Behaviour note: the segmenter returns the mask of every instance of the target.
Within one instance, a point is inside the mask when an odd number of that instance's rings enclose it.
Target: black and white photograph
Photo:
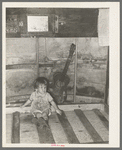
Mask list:
[[[108,147],[112,144],[119,147],[119,128],[117,115],[119,115],[119,97],[116,96],[118,87],[114,88],[118,84],[114,84],[117,79],[113,80],[113,85],[110,83],[114,73],[117,73],[117,67],[110,62],[118,64],[116,61],[119,51],[119,36],[115,35],[114,41],[115,43],[115,47],[111,47],[112,42],[111,37],[113,37],[112,33],[118,33],[118,30],[116,26],[119,21],[119,16],[118,12],[119,6],[119,2],[101,3],[90,2],[84,3],[83,2],[77,3],[36,3],[32,2],[20,3],[19,2],[13,3],[4,2],[3,7],[3,15],[2,19],[3,25],[3,46],[4,50],[2,60],[3,58],[3,70],[4,76],[3,93],[3,146],[6,147],[54,147],[68,147],[72,146],[77,147],[87,147],[91,146],[98,147]],[[112,20],[111,14],[114,14],[115,22],[111,22]],[[112,75],[111,73],[112,67],[116,67]],[[113,138],[114,143],[109,140]],[[116,56],[115,60],[111,59]],[[113,12],[111,11],[115,8]]]

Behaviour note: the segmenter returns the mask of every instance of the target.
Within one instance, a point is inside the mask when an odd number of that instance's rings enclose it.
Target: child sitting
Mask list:
[[[48,125],[48,116],[52,115],[51,114],[51,105],[52,105],[57,113],[61,115],[62,114],[61,110],[59,110],[57,106],[53,100],[53,99],[49,93],[47,92],[48,84],[48,80],[47,82],[46,78],[42,77],[38,77],[35,82],[34,87],[35,91],[31,94],[30,98],[25,104],[20,107],[23,108],[29,104],[31,103],[31,108],[30,112],[34,115],[33,116],[39,120],[43,121],[45,120],[46,125]],[[41,119],[42,117],[43,119]]]

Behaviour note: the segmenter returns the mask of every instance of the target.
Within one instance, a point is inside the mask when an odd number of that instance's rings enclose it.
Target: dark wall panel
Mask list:
[[[6,32],[7,37],[29,37],[33,36],[40,37],[97,37],[98,35],[97,30],[98,14],[99,10],[97,9],[89,9],[69,8],[7,8],[6,11],[7,17],[6,15],[7,29],[7,34]],[[36,16],[48,16],[49,29],[48,32],[28,32],[27,29],[27,16],[29,15]],[[10,30],[11,27],[11,32]],[[13,23],[14,21],[14,25]]]

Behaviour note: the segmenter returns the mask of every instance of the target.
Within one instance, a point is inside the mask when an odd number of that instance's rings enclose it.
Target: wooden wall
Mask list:
[[[104,98],[105,85],[106,81],[106,75],[107,57],[108,47],[104,47],[100,46],[99,47],[98,38],[79,38],[77,41],[77,46],[78,52],[77,57],[77,87],[78,89],[77,94],[86,96],[85,95],[93,97],[99,97]]]
[[[7,27],[6,34],[7,38],[16,37],[29,37],[33,36],[40,37],[98,37],[97,26],[98,20],[98,16],[99,10],[96,8],[87,8],[83,9],[79,8],[7,8],[6,11],[6,29]],[[48,32],[28,32],[27,27],[28,24],[27,20],[27,16],[48,16]]]
[[[26,39],[22,38],[8,38],[10,39],[6,39],[6,69],[7,67],[6,74],[6,87],[7,97],[11,96],[22,95],[31,94],[29,93],[33,91],[32,84],[33,82],[37,76],[37,68],[35,64],[36,64],[36,41],[35,39],[27,38]],[[23,64],[20,66],[16,64],[18,64]]]
[[[68,57],[71,43],[75,43],[77,48],[77,58],[75,54],[69,67],[67,74],[68,74],[70,78],[70,82],[68,86],[68,91],[69,99],[73,100],[74,86],[74,76],[76,72],[76,84],[77,89],[76,94],[82,96],[96,97],[100,98],[104,98],[105,85],[106,81],[106,63],[107,53],[108,47],[100,47],[98,43],[98,38],[39,38],[37,44],[37,38],[6,38],[6,66],[7,70],[6,71],[6,87],[7,97],[21,95],[26,95],[30,94],[33,90],[33,82],[37,76],[38,71],[40,76],[44,76],[48,78],[52,82],[53,78],[53,74],[57,71],[62,71],[64,67],[67,57]],[[77,59],[77,68],[75,73],[74,71],[75,69],[75,59]],[[39,71],[37,64],[37,57],[39,58]],[[37,56],[37,50],[40,55]]]

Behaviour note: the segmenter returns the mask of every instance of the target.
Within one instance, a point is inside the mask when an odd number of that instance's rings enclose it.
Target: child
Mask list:
[[[61,110],[59,110],[57,106],[53,100],[53,99],[49,93],[47,92],[48,84],[48,80],[47,82],[46,78],[42,77],[38,77],[35,82],[34,87],[35,91],[31,94],[30,99],[22,106],[20,107],[23,108],[29,104],[31,103],[31,110],[30,110],[34,117],[42,121],[46,120],[45,121],[46,125],[48,125],[48,116],[52,115],[51,114],[51,108],[50,104],[52,105],[57,113],[61,115],[62,114]],[[42,118],[45,120],[40,119]]]

